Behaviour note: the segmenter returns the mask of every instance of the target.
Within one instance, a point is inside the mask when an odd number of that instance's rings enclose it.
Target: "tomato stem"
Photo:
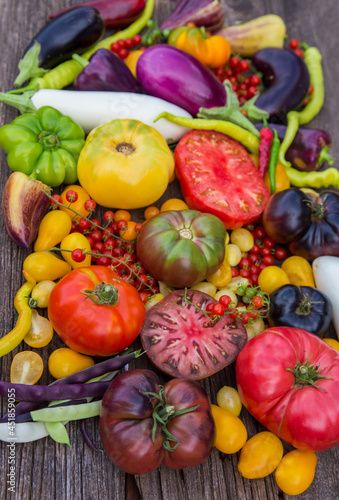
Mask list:
[[[94,290],[84,290],[82,293],[88,298],[98,305],[115,305],[118,301],[118,292],[117,288],[113,285],[108,283],[102,283],[95,286]]]
[[[309,355],[306,363],[302,364],[298,362],[294,368],[286,368],[286,370],[291,371],[294,375],[294,385],[300,387],[300,388],[311,385],[320,389],[325,390],[323,387],[316,385],[316,382],[321,379],[331,379],[333,378],[328,376],[322,375],[319,371],[320,365],[316,365],[313,363],[309,364]]]

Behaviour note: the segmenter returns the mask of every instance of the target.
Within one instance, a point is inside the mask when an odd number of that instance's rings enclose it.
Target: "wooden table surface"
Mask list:
[[[1,466],[0,498],[73,500],[77,499],[144,500],[224,500],[228,499],[255,500],[275,500],[281,497],[272,475],[264,479],[254,480],[243,480],[237,470],[238,454],[224,455],[214,449],[209,459],[198,467],[177,471],[162,466],[151,474],[135,477],[125,474],[112,464],[103,451],[92,451],[83,441],[79,422],[68,426],[72,449],[56,443],[49,438],[27,444],[17,444],[15,452],[16,481],[15,494],[8,491],[6,482],[9,471],[9,450],[4,442],[0,442]],[[339,81],[338,48],[338,30],[339,17],[338,0],[222,0],[225,17],[225,25],[246,21],[261,15],[273,13],[281,16],[284,20],[291,38],[296,37],[310,45],[316,46],[322,51],[326,90],[325,105],[311,126],[327,129],[333,137],[332,154],[338,166],[339,154],[339,131],[337,86]],[[0,0],[0,92],[12,89],[18,62],[31,39],[44,25],[48,14],[66,5],[80,3],[75,0]],[[32,250],[25,250],[12,243],[6,233],[1,218],[0,235],[1,276],[0,331],[4,334],[11,330],[17,319],[13,304],[14,295],[23,282],[21,271],[24,259]],[[339,497],[338,473],[339,447],[318,453],[318,464],[314,481],[309,489],[298,498],[305,500],[310,499],[333,500]],[[234,365],[206,380],[201,382],[213,402],[219,389],[225,384],[235,386]],[[157,0],[154,19],[161,21],[169,14],[176,2]],[[21,346],[0,360],[1,380],[8,380],[11,361],[15,353],[28,347]],[[263,429],[243,408],[241,416],[250,436]],[[0,125],[10,123],[19,113],[13,108],[0,104]],[[1,193],[11,172],[7,166],[5,153],[0,151],[0,179]],[[95,417],[87,426],[89,433],[100,450],[99,420]],[[51,344],[40,350],[45,361],[54,349],[63,345],[58,338],[54,338]],[[178,184],[174,182],[159,202],[180,194]],[[142,357],[132,366],[151,368]],[[46,367],[40,383],[52,382]],[[2,414],[7,411],[7,400],[1,402]],[[143,211],[135,211],[134,216],[139,219]]]

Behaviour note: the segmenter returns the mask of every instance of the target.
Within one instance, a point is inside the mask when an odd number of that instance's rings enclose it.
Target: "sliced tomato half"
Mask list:
[[[258,218],[263,211],[270,194],[268,189],[245,148],[235,140],[223,134],[214,131],[192,130],[186,134],[179,142],[174,152],[176,171],[183,196],[190,208],[215,215],[221,219],[227,229],[235,229]]]

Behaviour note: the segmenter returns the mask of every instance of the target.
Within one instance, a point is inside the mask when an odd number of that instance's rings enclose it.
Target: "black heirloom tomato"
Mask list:
[[[204,390],[197,382],[181,378],[173,379],[161,386],[158,376],[152,370],[136,369],[122,373],[112,381],[103,398],[100,417],[101,438],[106,452],[114,464],[126,472],[137,475],[149,473],[158,467],[162,462],[170,468],[179,469],[198,465],[208,458],[214,444],[214,422],[211,414],[209,400]]]
[[[182,288],[191,286],[205,279],[207,275],[215,272],[224,260],[226,232],[224,225],[216,216],[192,210],[173,211],[173,210],[160,213],[147,221],[142,229],[137,242],[137,255],[142,264],[152,275],[156,279],[176,288]]]
[[[142,345],[151,361],[162,371],[173,377],[183,377],[198,380],[208,377],[224,368],[234,361],[247,340],[246,330],[240,319],[230,317],[227,313],[221,317],[209,316],[206,310],[207,304],[218,302],[210,296],[197,290],[177,290],[170,293],[163,299],[148,310],[144,324],[140,334]]]
[[[328,190],[324,191],[318,196],[304,192],[296,187],[273,194],[265,206],[262,219],[267,235],[277,242],[283,244],[288,244],[292,254],[312,260],[321,255],[339,256],[339,193]]]
[[[276,289],[270,296],[270,307],[268,319],[271,326],[287,326],[302,329],[322,337],[331,324],[333,310],[332,304],[329,298],[322,292],[314,287],[304,286],[299,287],[292,284],[287,284]]]

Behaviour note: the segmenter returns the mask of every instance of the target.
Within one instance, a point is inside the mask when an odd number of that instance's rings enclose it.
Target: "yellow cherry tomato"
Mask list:
[[[90,197],[86,190],[82,187],[78,185],[68,185],[61,194],[62,202],[65,206],[59,206],[60,210],[64,211],[68,214],[71,219],[77,220],[81,217],[79,216],[86,217],[89,215],[89,211],[86,210],[84,205],[86,201],[90,199]],[[77,200],[71,203],[67,200],[66,195],[69,190],[75,191],[78,196]],[[72,210],[77,212],[80,216],[75,214]],[[68,209],[70,208],[73,210]]]
[[[230,386],[223,386],[218,392],[216,397],[217,401],[217,405],[222,409],[229,412],[238,417],[241,412],[242,404],[238,391],[234,388]]]
[[[126,241],[131,241],[136,240],[136,239],[138,235],[136,231],[135,230],[136,222],[129,220],[127,223],[126,227],[119,231],[119,234],[122,239]]]
[[[53,328],[51,322],[46,318],[38,313],[36,309],[32,309],[32,314],[31,325],[30,329],[24,338],[24,342],[31,347],[36,348],[40,348],[45,346],[49,344],[53,337]]]
[[[226,252],[226,258],[231,267],[234,267],[238,265],[242,257],[242,253],[240,249],[236,244],[232,243],[231,244],[227,244],[225,248]]]
[[[284,270],[277,266],[268,266],[262,270],[259,274],[258,279],[258,284],[261,288],[263,292],[270,294],[276,289],[286,284],[291,284],[287,274]]]
[[[185,210],[189,209],[188,205],[182,200],[177,198],[171,198],[166,201],[161,205],[160,212],[162,212],[172,210],[177,210],[175,211],[181,210]]]
[[[278,163],[276,166],[275,178],[276,180],[276,192],[285,190],[286,189],[290,188],[290,181],[286,173],[285,169],[282,165]],[[269,190],[270,190],[271,187],[268,170],[267,169],[264,175],[264,181]]]
[[[312,451],[304,451],[295,449],[289,452],[282,458],[275,472],[275,478],[278,486],[282,491],[288,495],[298,495],[304,492],[311,484],[314,478],[317,462],[317,455]]]
[[[72,269],[91,265],[91,254],[86,255],[84,261],[78,262],[74,261],[72,257],[72,251],[76,249],[82,249],[84,253],[91,252],[91,248],[88,239],[81,233],[75,232],[66,236],[60,243],[61,253],[64,259],[71,265]]]
[[[315,283],[311,264],[304,258],[300,256],[292,256],[285,259],[282,263],[281,268],[285,271],[290,281],[290,283],[299,286],[308,286],[315,287]]]
[[[274,434],[268,431],[263,431],[256,434],[247,441],[241,451],[238,463],[238,470],[242,476],[248,479],[253,479],[266,477],[276,469],[282,459],[283,453],[283,445],[280,439]]]
[[[40,224],[37,238],[34,245],[34,251],[47,251],[59,244],[64,237],[70,233],[72,225],[71,219],[66,212],[56,209],[49,212],[44,216]]]
[[[150,297],[145,304],[146,311],[148,311],[152,306],[161,301],[164,297],[164,295],[160,293],[157,293],[157,294],[150,296]]]
[[[214,273],[207,276],[206,275],[206,280],[218,288],[221,288],[227,285],[230,281],[232,277],[232,269],[225,256],[225,257],[220,267]]]
[[[247,252],[253,248],[254,243],[254,239],[252,233],[248,230],[244,228],[237,228],[239,229],[234,229],[231,233],[230,239],[233,244],[237,245],[242,252]]]
[[[36,307],[41,308],[46,308],[48,307],[48,303],[51,292],[56,284],[54,281],[48,280],[43,280],[36,284],[33,289],[31,293],[31,298],[36,301]]]
[[[216,286],[211,283],[207,282],[208,281],[203,281],[192,286],[191,289],[196,290],[198,290],[209,295],[213,297],[216,293],[217,288],[216,287]]]
[[[339,351],[339,342],[337,340],[330,338],[323,338],[322,340],[328,345],[332,347],[338,351]]]
[[[239,286],[243,285],[247,286],[248,282],[249,283],[248,279],[240,276],[236,276],[238,277],[233,277],[229,282],[226,287],[226,289],[231,290],[235,294]]]
[[[137,50],[130,52],[126,58],[125,57],[124,62],[128,67],[132,73],[135,79],[136,77],[137,79],[136,72],[136,68],[139,57],[143,54],[144,51],[142,50]]]
[[[118,222],[118,221],[122,220],[129,221],[131,220],[131,216],[130,212],[126,210],[120,209],[121,210],[117,210],[114,215],[114,221]]]
[[[247,336],[248,340],[249,340],[257,335],[263,331],[266,327],[264,322],[262,318],[258,317],[255,321],[248,323],[244,325],[247,332]]]
[[[153,217],[159,213],[160,213],[160,211],[158,207],[154,206],[148,206],[144,211],[144,218],[147,220],[151,219]]]
[[[60,348],[54,351],[53,351],[48,360],[48,368],[50,373],[54,378],[59,379],[68,376],[72,374],[90,367],[94,365],[94,360],[89,356],[84,355],[73,350],[69,348]]]
[[[230,412],[224,410],[217,406],[212,404],[211,406],[211,410],[215,425],[216,434],[214,446],[220,451],[224,453],[231,454],[238,452],[244,445],[247,439],[247,431],[245,426],[239,418]]]
[[[53,252],[34,252],[26,257],[23,264],[23,270],[28,272],[37,282],[48,280],[54,281],[64,276],[72,270],[72,268],[69,263],[56,256]]]
[[[236,294],[231,290],[226,287],[227,288],[221,288],[214,296],[214,297],[218,302],[220,298],[220,297],[224,295],[226,295],[230,297],[231,298],[231,302],[230,307],[236,307],[238,302],[238,300]]]
[[[17,383],[21,384],[34,385],[40,378],[43,372],[44,364],[43,366],[43,361],[40,355],[33,351],[22,351],[15,355],[11,364],[10,371],[10,379],[11,383]]]

